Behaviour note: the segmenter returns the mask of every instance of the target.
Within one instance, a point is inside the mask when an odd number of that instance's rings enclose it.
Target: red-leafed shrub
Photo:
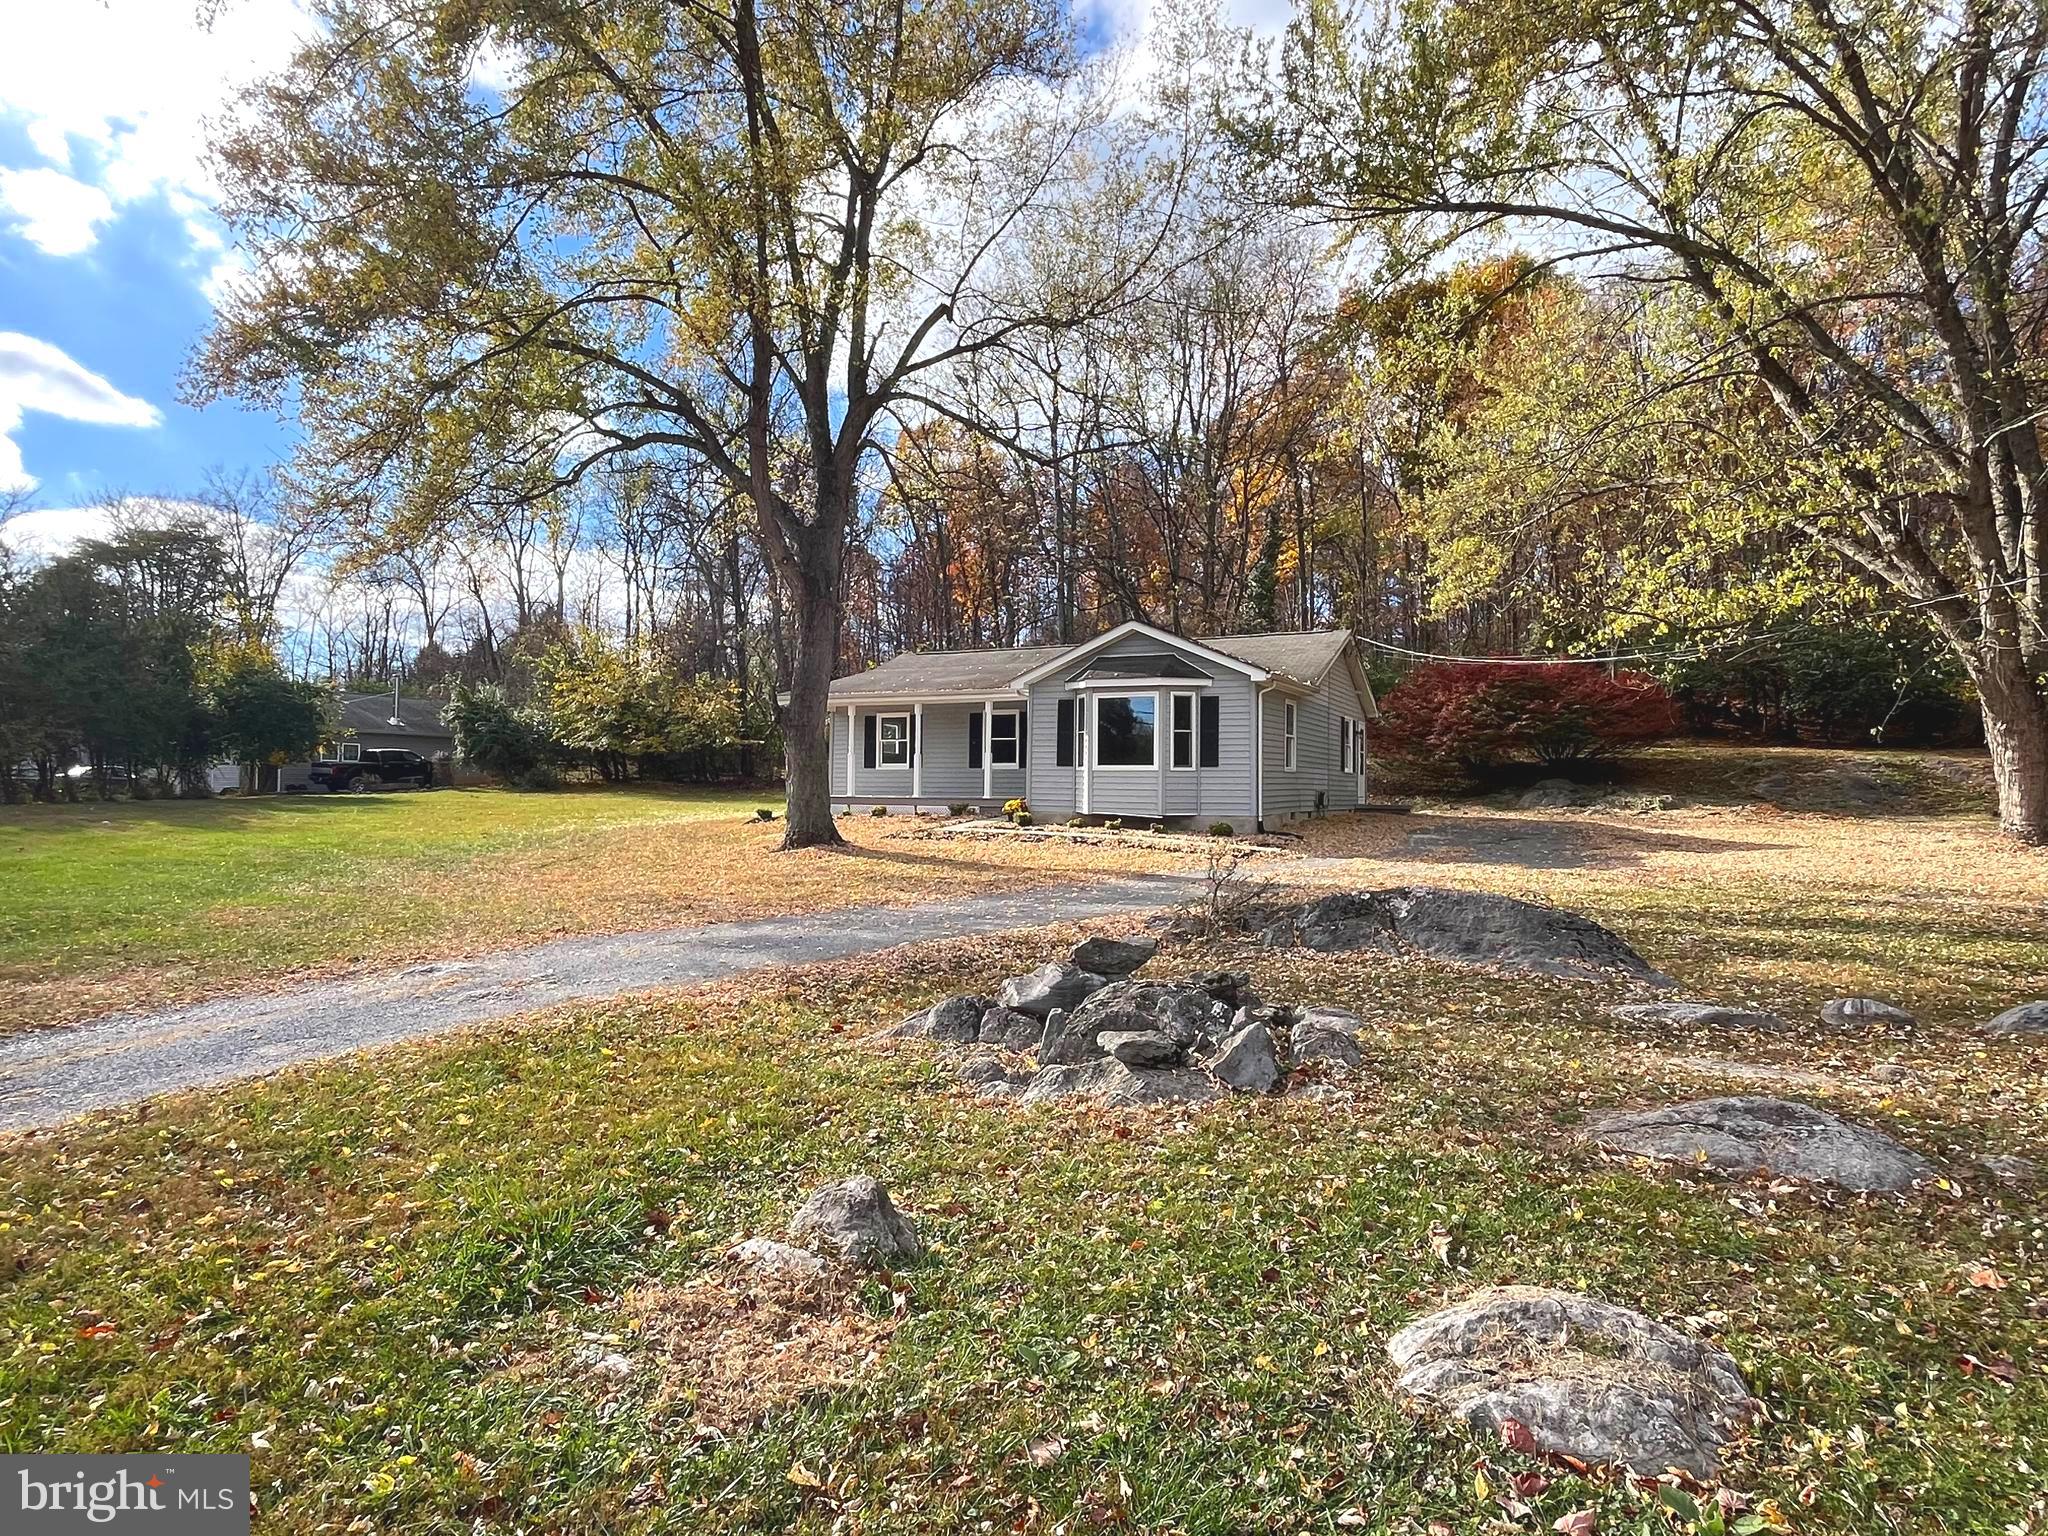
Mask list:
[[[1611,756],[1667,736],[1676,728],[1677,716],[1670,696],[1655,678],[1625,670],[1612,676],[1598,665],[1432,664],[1410,674],[1384,698],[1375,740],[1389,753],[1416,760],[1454,762],[1476,772],[1528,761],[1559,764]]]

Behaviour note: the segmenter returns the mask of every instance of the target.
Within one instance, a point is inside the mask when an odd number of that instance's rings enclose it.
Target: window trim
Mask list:
[[[339,761],[348,762],[358,762],[362,760],[363,748],[360,741],[344,741],[339,744]]]
[[[1159,771],[1161,733],[1157,716],[1157,695],[1150,691],[1124,691],[1091,693],[1092,706],[1089,712],[1090,720],[1088,755],[1091,771],[1117,773],[1155,773]],[[1114,698],[1143,701],[1152,709],[1152,757],[1148,764],[1113,764],[1101,762],[1099,754],[1102,737],[1099,720],[1100,705],[1104,700]]]
[[[1282,737],[1283,757],[1283,771],[1293,772],[1298,770],[1298,711],[1296,701],[1283,699]]]
[[[1176,690],[1169,695],[1168,748],[1168,769],[1172,772],[1199,772],[1199,745],[1198,694],[1191,690]],[[1176,720],[1182,700],[1187,702],[1187,725],[1185,731],[1187,746],[1187,762],[1179,762],[1182,731]]]
[[[982,744],[987,763],[992,769],[1017,769],[1020,765],[1019,756],[1022,745],[1022,711],[1018,709],[995,709],[987,712],[986,740]],[[1012,722],[1012,733],[1008,741],[1012,755],[1007,761],[996,755],[996,746],[999,739],[995,722],[1006,718]]]
[[[876,711],[876,763],[874,771],[908,771],[912,765],[912,716],[910,712]],[[888,761],[886,755],[886,726],[891,721],[901,722],[901,740],[904,759],[900,762]]]
[[[1339,743],[1339,761],[1338,770],[1341,775],[1348,775],[1353,771],[1352,762],[1352,722],[1349,716],[1340,713],[1338,717]]]

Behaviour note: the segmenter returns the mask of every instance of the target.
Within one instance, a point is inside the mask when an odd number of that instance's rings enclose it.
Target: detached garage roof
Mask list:
[[[400,696],[397,714],[398,724],[393,724],[393,696],[388,692],[343,695],[339,712],[339,725],[343,734],[366,735],[408,735],[445,742],[452,741],[452,733],[443,721],[444,702],[429,698]]]

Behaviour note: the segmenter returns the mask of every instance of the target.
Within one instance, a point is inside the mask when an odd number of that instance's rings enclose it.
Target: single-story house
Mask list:
[[[832,799],[839,807],[973,805],[987,810],[1021,797],[1040,821],[1078,816],[1231,824],[1239,831],[1364,804],[1368,795],[1366,723],[1379,714],[1350,630],[1184,638],[1135,620],[1076,645],[907,653],[830,685]]]
[[[354,760],[369,748],[406,748],[443,763],[453,759],[453,733],[443,721],[444,702],[430,698],[400,696],[395,705],[392,692],[344,694],[339,701],[336,737],[319,748],[320,760]],[[309,761],[287,764],[281,771],[279,787],[308,786]]]

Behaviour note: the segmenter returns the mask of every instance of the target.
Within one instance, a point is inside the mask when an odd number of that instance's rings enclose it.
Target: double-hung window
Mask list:
[[[1339,771],[1346,774],[1352,772],[1353,766],[1352,758],[1353,744],[1352,722],[1349,717],[1340,715],[1338,719]]]
[[[991,713],[989,724],[989,744],[991,766],[999,768],[1013,768],[1019,765],[1020,714],[1014,711],[996,711]]]
[[[1298,723],[1297,706],[1293,701],[1285,701],[1283,705],[1283,768],[1288,771],[1294,771],[1297,767],[1297,750],[1298,746],[1297,727]]]
[[[910,716],[906,714],[885,714],[878,717],[877,756],[878,766],[886,768],[909,767],[911,753],[910,730]]]
[[[1097,697],[1094,739],[1094,765],[1099,768],[1153,768],[1157,766],[1156,735],[1156,700],[1152,694],[1104,694]]]
[[[1192,769],[1196,766],[1196,695],[1189,692],[1176,692],[1171,697],[1171,721],[1170,766],[1175,770]]]

